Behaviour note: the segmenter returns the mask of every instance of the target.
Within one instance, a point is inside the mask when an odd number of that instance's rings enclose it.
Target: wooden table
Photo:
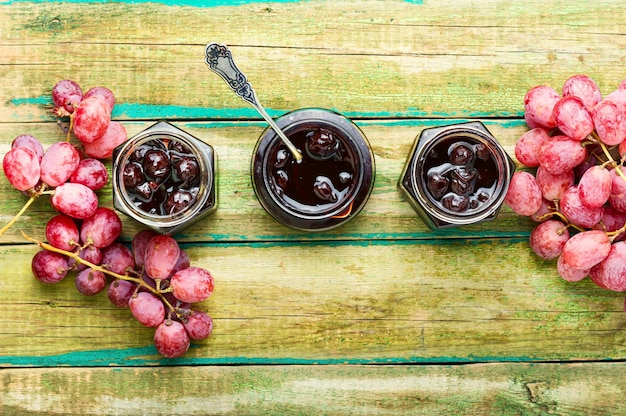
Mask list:
[[[0,4],[0,154],[6,153],[14,136],[32,133],[47,145],[64,138],[50,112],[50,90],[59,79],[72,78],[85,87],[105,85],[118,97],[113,119],[123,122],[130,136],[163,118],[211,144],[218,154],[218,210],[177,237],[194,264],[211,270],[217,280],[215,294],[201,305],[216,321],[212,337],[194,344],[182,359],[163,359],[153,347],[153,330],[140,326],[127,310],[114,308],[103,293],[90,298],[78,294],[70,277],[52,287],[35,281],[29,264],[38,247],[26,241],[19,230],[43,239],[46,221],[55,213],[44,197],[34,203],[19,223],[0,238],[0,414],[383,414],[617,414],[624,411],[626,342],[625,296],[598,288],[588,281],[569,284],[558,277],[554,263],[537,259],[526,242],[533,223],[504,207],[495,222],[436,232],[429,230],[401,195],[396,184],[413,141],[424,128],[471,120],[482,120],[510,154],[526,126],[523,120],[523,96],[530,87],[544,83],[558,89],[571,74],[586,73],[608,94],[626,77],[625,5],[622,1],[573,2],[569,1],[281,1],[270,3],[247,0],[76,2],[2,0]],[[249,168],[253,146],[267,124],[203,64],[204,45],[213,40],[227,45],[273,117],[304,106],[334,109],[353,119],[368,137],[376,156],[376,183],[366,207],[357,218],[334,231],[311,234],[293,231],[272,220],[259,205],[251,186]],[[2,224],[9,220],[27,200],[0,177]],[[140,227],[124,216],[123,242],[128,242]],[[110,185],[98,193],[102,205],[112,207]]]

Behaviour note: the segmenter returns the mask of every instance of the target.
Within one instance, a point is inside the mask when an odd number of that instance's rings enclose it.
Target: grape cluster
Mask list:
[[[513,176],[505,201],[516,213],[530,217],[538,223],[530,234],[530,246],[539,257],[556,261],[556,267],[560,276],[567,281],[579,281],[588,276],[594,283],[603,288],[618,292],[626,292],[626,169],[623,165],[626,159],[626,79],[615,90],[603,97],[597,84],[587,75],[575,75],[566,80],[560,93],[548,86],[536,86],[528,91],[524,99],[525,119],[530,129],[520,137],[515,146],[515,155],[519,162],[530,169],[518,171]]]
[[[214,280],[210,272],[202,268],[191,266],[189,257],[173,237],[158,234],[151,230],[140,231],[132,239],[131,248],[117,241],[122,229],[120,218],[114,211],[101,206],[93,216],[83,221],[80,227],[76,221],[66,215],[60,214],[52,218],[46,226],[46,243],[34,240],[42,249],[32,258],[32,270],[35,277],[43,283],[52,284],[60,282],[70,273],[75,272],[75,285],[78,291],[87,296],[92,296],[104,291],[108,284],[107,295],[112,304],[118,307],[127,307],[138,322],[147,327],[155,327],[154,342],[158,352],[168,358],[180,357],[187,352],[191,340],[205,339],[212,333],[213,319],[205,312],[191,309],[192,304],[206,300],[213,292]]]
[[[98,198],[94,191],[101,189],[108,181],[108,171],[100,159],[110,158],[115,147],[128,139],[126,129],[119,123],[111,120],[111,113],[115,100],[113,93],[107,87],[97,87],[89,89],[84,95],[76,82],[69,80],[62,80],[55,85],[52,91],[54,106],[53,113],[59,117],[70,117],[67,140],[54,143],[45,150],[40,141],[32,135],[25,134],[16,137],[13,141],[10,149],[4,156],[2,165],[5,175],[13,187],[30,197],[23,210],[11,221],[0,230],[0,235],[4,233],[36,198],[42,195],[51,195],[51,205],[58,211],[73,218],[82,220],[92,216],[98,207]],[[71,131],[82,142],[82,152],[70,141]]]

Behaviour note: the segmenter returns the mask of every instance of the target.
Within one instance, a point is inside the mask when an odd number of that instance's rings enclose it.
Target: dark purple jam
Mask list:
[[[357,163],[353,153],[346,144],[346,140],[339,132],[323,127],[313,127],[300,130],[289,134],[289,138],[302,155],[302,160],[298,162],[283,143],[277,146],[268,157],[271,165],[271,181],[276,193],[286,204],[299,211],[309,212],[313,206],[316,212],[326,207],[330,209],[343,202],[355,186],[356,182],[356,169]]]
[[[498,174],[496,163],[490,151],[485,144],[470,139],[462,140],[455,138],[445,139],[434,145],[426,155],[423,172],[427,191],[431,199],[444,209],[456,213],[469,213],[481,209],[485,203],[489,201],[496,189]]]
[[[156,138],[138,146],[129,157],[124,167],[123,174],[123,182],[127,193],[135,206],[148,214],[164,216],[175,214],[184,210],[193,204],[199,192],[201,178],[199,165],[196,156],[184,143],[168,138]]]

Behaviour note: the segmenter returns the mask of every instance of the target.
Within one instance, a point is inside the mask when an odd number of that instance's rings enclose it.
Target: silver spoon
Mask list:
[[[244,100],[253,106],[283,141],[297,161],[302,160],[302,155],[298,150],[271,118],[258,100],[255,92],[244,74],[238,68],[235,64],[231,52],[227,46],[214,43],[210,43],[206,46],[205,53],[205,61],[209,69],[221,76],[231,89]]]

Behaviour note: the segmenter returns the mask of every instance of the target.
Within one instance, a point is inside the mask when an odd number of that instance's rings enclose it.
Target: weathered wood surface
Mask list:
[[[482,120],[509,153],[524,130],[522,99],[528,88],[541,83],[559,87],[572,74],[587,73],[608,93],[626,77],[625,5],[621,1],[583,2],[362,1],[358,2],[284,1],[273,3],[226,1],[214,7],[208,2],[29,2],[0,0],[0,154],[4,155],[17,134],[34,134],[47,145],[63,138],[48,110],[52,85],[61,78],[73,78],[85,86],[106,85],[119,99],[113,117],[123,122],[131,135],[164,118],[215,146],[218,157],[218,210],[178,237],[194,263],[214,272],[217,291],[200,306],[215,318],[215,335],[194,345],[182,360],[162,360],[152,345],[152,331],[135,322],[128,311],[114,308],[103,295],[87,298],[77,293],[70,278],[55,286],[42,286],[31,277],[30,261],[37,248],[25,242],[20,229],[40,239],[52,210],[45,199],[35,202],[24,218],[0,240],[0,414],[176,414],[617,414],[626,389],[623,376],[626,353],[625,296],[601,290],[589,282],[567,283],[557,277],[554,263],[537,260],[525,242],[533,224],[504,207],[497,221],[465,228],[431,232],[397,191],[396,184],[412,142],[423,128],[469,120]],[[335,109],[354,119],[368,137],[376,156],[376,184],[368,204],[356,219],[333,231],[310,235],[290,230],[273,221],[259,206],[249,180],[251,150],[266,124],[203,64],[204,45],[212,40],[231,45],[238,63],[273,116],[308,106]],[[0,223],[4,224],[20,209],[25,200],[0,174]],[[139,228],[125,217],[123,238],[126,242]],[[99,192],[102,205],[112,206],[109,186]]]

